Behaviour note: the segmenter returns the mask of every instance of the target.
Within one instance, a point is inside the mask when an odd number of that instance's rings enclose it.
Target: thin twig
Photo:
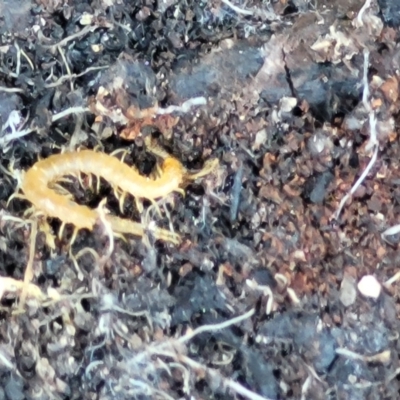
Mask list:
[[[252,391],[239,384],[239,383],[231,379],[225,377],[218,371],[201,364],[188,357],[184,355],[179,356],[179,360],[183,362],[190,367],[197,370],[201,370],[213,377],[221,380],[225,386],[229,388],[235,392],[245,397],[250,400],[271,400]]]
[[[400,271],[397,272],[397,273],[386,281],[384,282],[384,286],[387,288],[391,286],[393,283],[397,282],[400,278]]]
[[[0,86],[0,92],[13,93],[24,93],[24,90],[19,88],[9,88]]]
[[[238,7],[233,4],[228,0],[221,0],[222,2],[228,6],[237,13],[239,14],[246,15],[253,15],[254,13],[252,11],[244,10]]]
[[[16,131],[15,133],[8,135],[7,135],[2,138],[0,138],[0,147],[2,147],[8,144],[10,141],[21,138],[21,137],[25,136],[30,133],[31,133],[36,130],[34,129],[27,129],[20,131]]]
[[[375,163],[377,159],[379,148],[379,143],[377,137],[377,133],[376,126],[377,122],[375,113],[369,103],[369,90],[368,77],[369,57],[369,53],[366,49],[364,52],[363,84],[363,104],[366,110],[369,114],[369,122],[370,136],[369,141],[366,146],[366,150],[370,150],[373,149],[373,153],[371,158],[367,166],[359,178],[348,193],[343,197],[336,212],[332,215],[334,219],[338,219],[343,207],[347,201],[355,192],[365,179]]]
[[[355,192],[365,179],[375,163],[377,159],[378,151],[378,147],[376,144],[375,147],[374,152],[367,166],[360,177],[359,178],[348,193],[343,197],[341,201],[337,210],[334,215],[334,219],[338,219],[343,207],[347,201]]]
[[[26,299],[29,292],[29,286],[34,275],[33,267],[36,245],[38,223],[36,219],[33,219],[31,225],[30,243],[29,256],[27,266],[25,270],[24,277],[24,284],[21,293],[19,307],[23,310]]]
[[[109,260],[114,250],[114,236],[111,224],[107,219],[105,206],[107,202],[107,198],[104,198],[100,203],[98,207],[97,206],[97,211],[99,218],[99,219],[102,224],[109,239],[109,248],[105,257],[106,258],[101,261],[105,262]]]
[[[14,45],[17,51],[17,58],[16,75],[18,76],[20,75],[21,59],[21,55],[20,48],[17,42],[15,42]]]
[[[74,90],[73,82],[72,81],[71,77],[72,75],[71,70],[68,63],[64,53],[61,47],[59,46],[57,46],[57,48],[60,54],[64,64],[67,71],[67,76],[69,77],[70,81],[70,87],[72,93]]]
[[[390,359],[391,354],[390,350],[384,350],[379,353],[372,355],[365,355],[357,353],[346,348],[338,348],[335,350],[336,354],[343,356],[347,358],[355,360],[359,360],[370,363],[372,362],[377,363],[387,363]]]
[[[240,195],[242,188],[242,182],[244,170],[243,163],[244,162],[240,161],[240,164],[235,174],[232,188],[231,193],[231,204],[229,212],[230,218],[230,222],[233,223],[237,220],[240,201]]]
[[[207,101],[205,97],[196,97],[190,99],[186,101],[180,106],[175,106],[171,105],[166,108],[159,108],[156,110],[156,114],[162,115],[166,114],[170,114],[174,112],[180,112],[185,113],[189,112],[192,107],[207,104]]]
[[[17,74],[15,72],[9,71],[0,67],[0,72],[7,76],[7,77],[18,78]],[[25,77],[24,78],[24,82],[29,85],[34,87],[35,83],[32,79]]]
[[[45,300],[46,296],[36,284],[30,283],[27,285],[22,281],[9,277],[0,276],[0,298],[3,298],[4,294],[8,294],[15,293],[17,296],[17,292],[20,292],[25,289],[29,295],[39,300]]]
[[[28,56],[24,51],[22,48],[20,51],[22,56],[24,56],[30,66],[32,70],[35,70],[35,68],[32,61],[31,60]]]
[[[364,13],[371,5],[371,0],[366,0],[364,4],[360,10],[357,16],[356,21],[356,26],[359,27],[363,26],[364,25],[363,21],[363,17]]]
[[[85,107],[78,106],[76,107],[71,107],[58,113],[53,115],[52,118],[52,122],[55,122],[62,118],[63,118],[66,116],[73,114],[85,113],[90,111],[89,108]]]
[[[88,33],[92,32],[98,28],[98,26],[95,26],[87,25],[80,31],[65,38],[59,42],[55,44],[49,45],[43,45],[43,48],[48,49],[55,49],[55,48],[64,46],[69,42],[71,41],[79,38],[86,35]]]
[[[188,341],[194,337],[202,333],[221,330],[238,323],[242,321],[251,317],[256,312],[253,308],[246,313],[237,317],[231,319],[218,324],[213,324],[205,325],[195,329],[194,331],[188,333],[177,340],[180,343],[184,343]]]
[[[33,128],[29,128],[21,131],[16,131],[6,135],[0,139],[0,148],[4,148],[7,144],[16,139],[18,139],[34,131],[37,130]],[[85,113],[91,111],[86,107],[71,107],[58,113],[52,116],[52,122],[55,122],[64,117],[73,114]]]
[[[66,81],[81,77],[90,72],[109,68],[109,64],[105,66],[91,67],[88,68],[84,71],[78,74],[64,75],[62,76],[56,81],[52,83],[48,84],[45,85],[45,88],[53,88],[59,86],[65,82]]]

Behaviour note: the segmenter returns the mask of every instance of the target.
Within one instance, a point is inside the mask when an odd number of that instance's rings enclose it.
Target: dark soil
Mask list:
[[[146,0],[0,0],[0,297],[0,399],[400,399],[399,283],[400,163],[399,123],[400,7],[397,0],[246,1]],[[138,211],[132,198],[125,202],[124,217],[176,231],[183,239],[178,246],[155,240],[149,231],[145,238],[115,238],[113,253],[109,256],[110,242],[102,227],[80,232],[70,250],[69,241],[74,228],[68,225],[52,250],[43,231],[36,236],[31,290],[22,302],[21,287],[29,261],[32,220],[44,218],[25,214],[31,204],[20,198],[9,199],[17,189],[19,174],[48,155],[86,147],[109,153],[121,148],[129,150],[125,161],[148,175],[157,162],[142,143],[145,135],[151,135],[190,170],[200,170],[209,159],[218,158],[219,168],[185,187],[185,195],[174,193],[162,204],[161,214]],[[84,178],[84,189],[74,177],[65,185],[79,203],[96,207],[105,196],[110,213],[122,215],[110,185],[102,180],[97,194]],[[62,221],[49,218],[50,228],[57,233]],[[367,167],[366,178],[354,186]]]

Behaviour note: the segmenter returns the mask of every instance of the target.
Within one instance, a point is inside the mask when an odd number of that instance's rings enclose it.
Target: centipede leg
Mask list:
[[[179,188],[176,189],[172,191],[178,193],[184,198],[186,197],[186,194],[184,190],[185,189]]]
[[[13,226],[12,230],[16,230],[22,228],[22,227],[26,228],[27,225],[33,223],[33,220],[29,219],[24,219],[16,217],[9,215],[5,215],[0,217],[0,222],[7,221],[14,222],[15,224],[15,226]]]
[[[26,198],[23,194],[17,193],[13,193],[7,201],[6,206],[7,207],[8,207],[10,202],[14,199],[17,198],[24,200],[26,200]]]
[[[70,248],[72,248],[72,246],[74,243],[77,237],[79,230],[78,228],[74,227],[73,233],[69,243]]]
[[[154,208],[156,210],[157,214],[160,218],[162,217],[162,213],[160,208],[157,202],[156,201],[151,199],[152,200],[150,200],[152,204],[151,208]]]
[[[97,144],[93,149],[94,152],[100,152],[98,151],[104,152],[104,148],[101,144]]]
[[[0,219],[2,221],[9,221],[17,223],[19,223],[18,227],[22,226],[26,226],[27,223],[31,223],[32,221],[9,215],[2,215]]]
[[[126,192],[122,192],[121,197],[119,199],[119,206],[121,214],[123,214],[124,206],[125,199],[127,194]]]
[[[99,194],[100,192],[100,177],[96,175],[97,182],[96,183],[96,194]]]
[[[120,153],[122,153],[121,163],[122,162],[124,162],[125,158],[128,153],[129,152],[125,149],[118,149],[109,154],[112,156],[115,156]]]
[[[166,204],[163,204],[163,207],[169,223],[170,230],[173,234],[174,233],[174,229],[173,227],[171,215],[168,209]]]
[[[180,245],[181,239],[180,235],[176,234],[175,232],[171,232],[167,230],[160,228],[155,228],[153,231],[154,236],[157,240],[161,240],[167,242],[169,242],[176,245]]]
[[[73,182],[72,180],[66,177],[62,177],[60,178],[59,179],[58,177],[57,182],[66,183],[72,184]],[[73,177],[77,177],[76,175],[72,175]]]
[[[93,179],[92,174],[89,174],[88,177],[88,185],[91,190],[94,190],[92,189]]]
[[[129,151],[125,150],[122,156],[121,161],[122,162],[126,161],[125,160],[125,158],[128,153],[128,152]]]
[[[61,241],[64,231],[66,224],[67,223],[63,222],[62,223],[59,229],[58,235],[58,239]]]
[[[23,309],[29,290],[30,283],[34,276],[33,267],[35,253],[36,245],[37,230],[38,226],[37,220],[33,220],[31,229],[30,238],[30,244],[28,262],[24,273],[24,277],[23,286],[21,291],[19,307],[21,309]]]
[[[52,185],[52,186],[57,192],[57,193],[61,194],[71,200],[75,199],[74,198],[74,197],[70,192],[60,185],[56,184]]]
[[[31,217],[35,212],[36,211],[34,207],[32,206],[33,207],[29,207],[28,209],[24,211],[23,216],[24,218]]]
[[[56,248],[55,241],[55,237],[49,223],[45,220],[41,220],[39,223],[38,227],[39,231],[45,234],[46,242],[47,246],[51,249],[53,250]]]
[[[128,243],[126,238],[124,234],[113,231],[113,233],[114,237],[122,240],[126,243]]]
[[[78,175],[77,175],[79,183],[81,188],[84,189],[84,186],[81,174],[79,172]]]
[[[161,166],[158,164],[156,164],[154,173],[154,177],[157,178],[161,177],[163,173]]]
[[[143,204],[141,200],[141,199],[135,197],[135,201],[136,207],[138,211],[141,214],[142,213],[144,209]]]
[[[113,189],[114,196],[120,201],[120,197],[119,188],[116,186],[114,186]]]
[[[81,269],[80,268],[78,262],[77,263],[78,255],[82,252],[80,252],[75,256],[73,255],[71,247],[70,246],[69,252],[69,256],[74,266],[77,273],[78,279],[82,281],[84,277],[84,276]],[[84,248],[83,250],[85,250]]]

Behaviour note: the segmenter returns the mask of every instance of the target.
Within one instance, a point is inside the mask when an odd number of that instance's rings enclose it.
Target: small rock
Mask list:
[[[358,284],[358,289],[364,296],[376,299],[379,297],[382,289],[381,285],[374,276],[370,275],[367,275],[362,278]]]

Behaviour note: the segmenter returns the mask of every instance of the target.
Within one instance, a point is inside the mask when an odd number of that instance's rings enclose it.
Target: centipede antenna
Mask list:
[[[206,161],[203,167],[199,172],[190,174],[188,173],[185,178],[192,181],[205,176],[211,173],[212,172],[217,168],[219,164],[219,160],[217,159],[212,159]]]
[[[61,241],[64,231],[66,224],[67,223],[63,222],[62,223],[59,229],[58,235],[58,239]]]

